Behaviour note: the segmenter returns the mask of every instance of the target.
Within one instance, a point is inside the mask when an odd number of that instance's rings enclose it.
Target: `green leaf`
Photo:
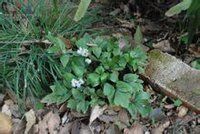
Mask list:
[[[85,99],[83,92],[80,91],[82,90],[76,89],[73,88],[72,90],[72,94],[75,99],[81,101]]]
[[[117,82],[118,80],[119,73],[116,71],[115,71],[110,74],[110,78],[109,79],[113,82]]]
[[[100,57],[102,52],[102,48],[100,47],[96,47],[98,46],[92,48],[92,50],[94,55],[98,58]]]
[[[139,77],[138,75],[129,73],[130,74],[125,74],[123,78],[124,81],[129,83],[136,82],[137,82],[137,81]]]
[[[179,107],[182,103],[182,101],[178,99],[177,100],[173,100],[174,104],[174,106],[175,106]]]
[[[76,108],[78,112],[81,112],[86,113],[89,107],[89,103],[90,104],[88,101],[82,101],[77,104],[77,108]]]
[[[143,37],[139,26],[138,26],[134,35],[134,40],[136,45],[142,45],[143,41]]]
[[[78,61],[72,61],[71,66],[72,64],[72,69],[76,76],[81,77],[82,77],[86,70],[85,67],[80,64],[75,63]]]
[[[78,102],[74,99],[69,99],[67,102],[67,107],[71,109],[76,109],[77,103]]]
[[[183,0],[183,1],[174,6],[168,10],[165,14],[166,16],[170,17],[180,13],[181,12],[188,9],[190,6],[192,2],[192,0]]]
[[[102,84],[103,83],[108,79],[109,75],[108,73],[104,73],[100,76],[100,80]]]
[[[69,61],[69,55],[64,55],[60,57],[60,60],[63,66],[63,67],[67,67],[66,66]]]
[[[116,91],[114,99],[114,104],[120,106],[125,107],[123,108],[128,108],[129,106],[131,95],[130,93],[126,93],[118,91]]]
[[[88,84],[90,84],[94,87],[99,85],[100,81],[100,75],[96,73],[90,73],[92,74],[88,74],[88,76],[87,80]]]
[[[103,67],[104,66],[98,66],[95,70],[95,72],[99,74],[103,74],[105,70]]]
[[[88,48],[87,43],[89,43],[91,40],[92,39],[90,35],[88,34],[86,34],[82,37],[84,38],[79,39],[76,43],[76,45],[77,47]]]
[[[107,96],[110,103],[112,103],[112,100],[114,96],[115,90],[113,86],[111,84],[107,83],[105,84],[104,85],[103,92],[105,96]]]
[[[81,0],[80,4],[79,4],[78,8],[74,17],[74,21],[78,21],[81,20],[82,16],[83,18],[85,14],[91,1],[92,0]]]
[[[116,86],[117,89],[123,92],[125,92],[132,93],[133,91],[132,86],[125,82],[121,81],[117,81]]]

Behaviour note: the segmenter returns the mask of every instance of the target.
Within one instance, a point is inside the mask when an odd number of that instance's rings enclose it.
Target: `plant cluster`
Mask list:
[[[147,57],[140,47],[132,48],[130,46],[125,49],[120,48],[119,42],[114,38],[98,37],[94,39],[87,34],[82,38],[76,41],[75,40],[75,44],[71,50],[66,50],[65,44],[58,38],[53,36],[49,33],[48,38],[54,45],[48,49],[48,53],[54,54],[58,56],[62,65],[60,69],[60,76],[51,87],[52,93],[43,98],[42,102],[45,103],[52,104],[53,103],[60,104],[67,101],[67,105],[70,109],[74,109],[78,111],[83,113],[87,112],[89,107],[96,105],[103,105],[107,104],[111,105],[120,106],[128,110],[130,114],[134,117],[139,112],[143,116],[147,116],[150,110],[149,103],[149,95],[145,92],[143,90],[142,80],[140,80],[138,75],[134,73],[143,71],[144,65],[145,67]]]

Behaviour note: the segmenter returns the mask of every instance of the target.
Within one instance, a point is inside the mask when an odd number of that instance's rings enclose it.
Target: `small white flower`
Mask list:
[[[84,85],[84,83],[83,79],[75,80],[77,79],[72,79],[71,83],[72,87],[79,88],[80,88],[83,83]]]
[[[71,82],[72,87],[76,87],[77,83],[77,80],[76,79],[72,79]]]
[[[84,82],[82,78],[80,78],[79,81],[80,84],[84,84]]]
[[[89,64],[92,62],[91,59],[87,58],[86,57],[85,61],[88,65]]]
[[[89,51],[87,49],[83,48],[80,47],[77,51],[78,54],[84,57],[88,57],[89,55]]]

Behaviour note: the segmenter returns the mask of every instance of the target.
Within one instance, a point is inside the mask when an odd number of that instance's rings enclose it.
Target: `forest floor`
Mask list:
[[[75,111],[71,111],[66,107],[66,103],[59,105],[51,105],[45,106],[38,110],[34,109],[31,102],[27,101],[28,108],[26,108],[25,115],[21,112],[15,99],[8,93],[4,93],[0,94],[0,105],[2,113],[9,115],[12,119],[3,129],[0,125],[0,134],[2,129],[5,132],[10,129],[10,123],[12,123],[12,131],[16,134],[28,133],[53,134],[100,134],[98,133],[107,134],[122,134],[120,133],[129,134],[178,134],[200,134],[200,116],[196,113],[182,104],[182,102],[178,99],[174,99],[162,93],[158,92],[146,80],[143,85],[145,90],[152,96],[150,102],[153,110],[148,117],[142,117],[138,115],[135,120],[132,119],[127,111],[122,108],[106,106],[102,107],[96,106],[85,114],[81,114]],[[136,30],[136,24],[140,25],[144,40],[143,46],[142,46],[147,53],[154,49],[158,49],[163,52],[171,55],[182,61],[192,67],[198,68],[197,60],[200,56],[200,49],[198,46],[198,34],[195,41],[188,47],[185,43],[186,30],[182,28],[186,25],[182,21],[184,18],[184,14],[170,18],[166,17],[165,12],[173,5],[177,2],[169,1],[161,3],[145,0],[139,4],[141,5],[135,5],[130,2],[117,2],[105,3],[97,2],[91,4],[91,8],[95,8],[98,6],[103,6],[103,12],[99,13],[103,20],[92,25],[92,29],[109,29],[109,33],[106,35],[119,36],[117,37],[125,36],[130,43],[134,41],[134,34]],[[2,124],[1,119],[7,119],[8,117],[0,114],[0,124]]]

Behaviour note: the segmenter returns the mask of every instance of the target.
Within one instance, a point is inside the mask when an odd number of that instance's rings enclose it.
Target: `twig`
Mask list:
[[[35,44],[40,44],[40,43],[49,45],[53,44],[49,41],[47,40],[26,40],[22,41],[0,41],[0,45],[3,44],[22,44],[26,46],[26,45]]]

